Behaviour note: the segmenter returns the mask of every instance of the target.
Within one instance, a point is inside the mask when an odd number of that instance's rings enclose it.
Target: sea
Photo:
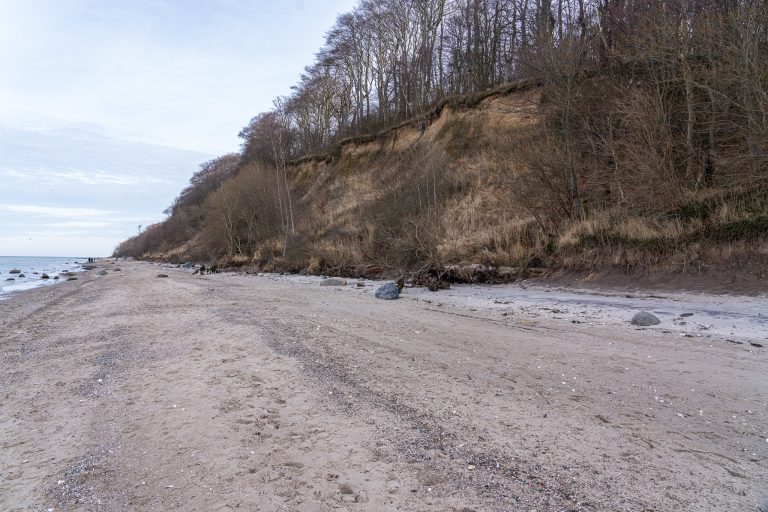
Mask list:
[[[63,272],[77,272],[82,271],[81,265],[86,262],[88,258],[78,257],[35,257],[13,256],[0,256],[0,300],[7,298],[10,293],[35,288],[41,286],[49,286],[66,280],[67,278],[53,279]],[[21,270],[20,274],[15,273],[11,274],[11,270]],[[47,274],[49,279],[43,279],[42,274]]]

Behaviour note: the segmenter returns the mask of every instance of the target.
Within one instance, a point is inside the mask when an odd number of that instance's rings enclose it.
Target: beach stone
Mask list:
[[[329,278],[322,281],[321,280],[320,286],[347,286],[347,282],[345,279],[337,278]]]
[[[13,269],[8,273],[11,274],[19,274],[22,272],[18,269]]]
[[[25,274],[21,273],[23,274],[19,274],[19,277],[22,278],[26,277]]]
[[[120,268],[116,268],[112,270],[115,272],[119,272],[123,270]]]
[[[450,284],[437,278],[432,278],[427,285],[427,289],[430,291],[435,292],[442,290],[450,289]]]
[[[48,280],[46,279],[50,279],[50,276],[48,274],[44,273],[41,275],[41,279]]]
[[[394,300],[399,298],[400,292],[400,288],[394,283],[388,283],[381,286],[376,290],[375,295],[376,298],[384,300]]]
[[[7,278],[6,281],[15,281],[15,278]]]
[[[52,279],[57,280],[61,279],[60,278],[59,276],[56,276]]]
[[[74,281],[79,279],[76,277],[70,277],[66,280],[69,281]]]
[[[170,277],[166,274],[164,274],[160,273],[162,274],[157,274],[157,278],[167,278]]]
[[[107,270],[100,270],[102,271],[98,272],[98,275],[102,276],[107,275],[108,275],[108,274]]]
[[[659,318],[652,314],[648,312],[638,312],[631,320],[631,324],[638,326],[651,326],[661,324]]]

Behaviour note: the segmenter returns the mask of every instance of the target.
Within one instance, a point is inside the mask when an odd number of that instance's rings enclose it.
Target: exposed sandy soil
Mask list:
[[[79,280],[20,294],[0,303],[0,510],[201,510],[376,511],[757,510],[768,497],[768,349],[707,338],[683,337],[662,328],[638,330],[618,321],[576,323],[558,314],[531,316],[515,310],[514,298],[501,309],[455,299],[441,304],[412,289],[393,302],[374,300],[371,287],[321,287],[313,280],[227,275],[195,276],[183,270],[120,261],[121,272],[86,272]]]

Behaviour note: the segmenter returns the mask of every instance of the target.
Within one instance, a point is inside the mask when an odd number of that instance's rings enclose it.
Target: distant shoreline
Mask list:
[[[62,257],[40,256],[0,256],[0,300],[4,300],[15,294],[53,285],[63,282],[73,274],[82,273],[84,261],[88,261],[88,257]]]

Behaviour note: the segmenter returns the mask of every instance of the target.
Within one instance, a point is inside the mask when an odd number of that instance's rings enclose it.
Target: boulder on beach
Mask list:
[[[347,282],[345,279],[339,278],[329,278],[322,281],[321,280],[320,286],[341,286],[339,287],[347,286]]]
[[[631,320],[631,324],[637,326],[651,326],[661,324],[659,318],[652,314],[648,312],[643,312],[636,313]]]
[[[8,273],[11,274],[19,274],[22,272],[18,269],[13,269]]]
[[[41,276],[41,279],[48,280],[46,279],[50,279],[50,277],[47,273],[43,273]]]
[[[395,283],[388,283],[381,286],[376,290],[375,295],[376,298],[384,300],[393,300],[398,299],[401,291],[400,287]]]

